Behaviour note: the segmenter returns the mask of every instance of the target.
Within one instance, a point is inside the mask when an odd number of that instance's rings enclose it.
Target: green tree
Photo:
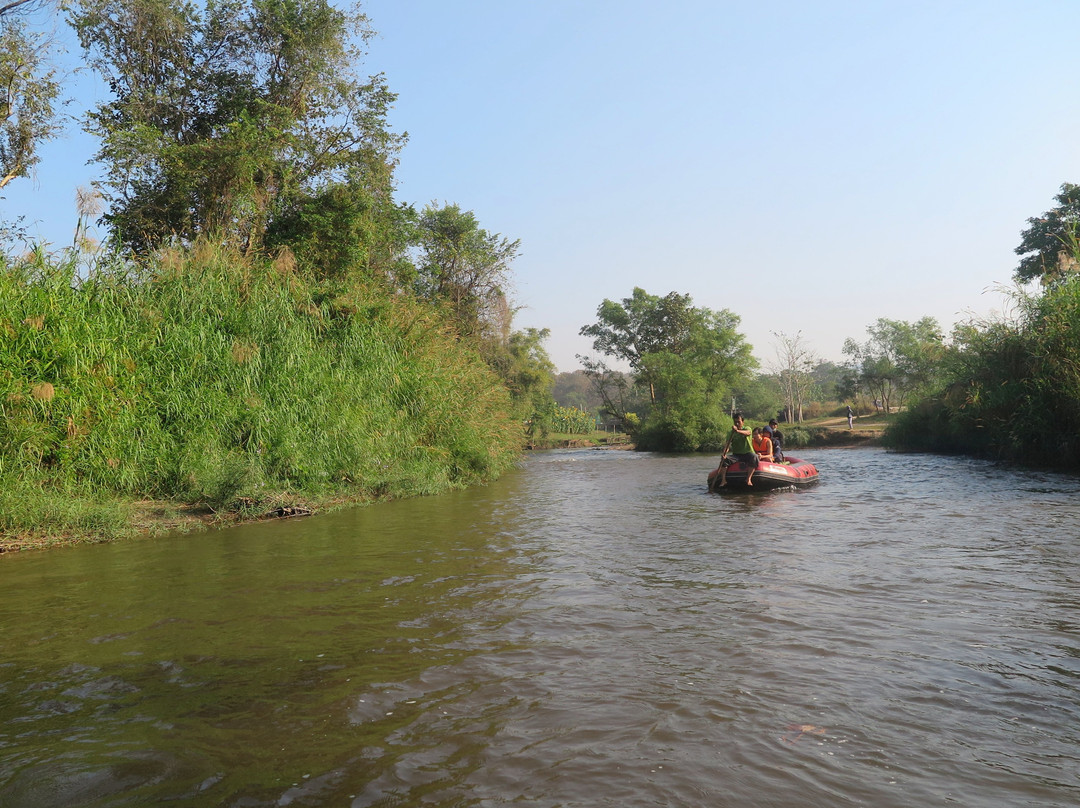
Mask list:
[[[29,176],[40,160],[39,146],[57,135],[62,127],[59,114],[60,78],[54,61],[55,43],[50,34],[33,26],[28,16],[32,11],[41,11],[52,4],[31,0],[15,0],[0,7],[0,190],[16,179]]]
[[[494,339],[503,342],[507,339],[512,315],[507,294],[511,273],[510,265],[519,253],[520,240],[512,241],[497,234],[490,234],[481,227],[473,211],[463,211],[456,203],[438,207],[433,203],[423,208],[418,226],[419,257],[417,263],[417,290],[421,297],[448,306],[461,333],[466,336]]]
[[[1078,265],[1075,256],[1074,246],[1080,221],[1080,185],[1064,183],[1055,198],[1059,205],[1039,216],[1027,219],[1029,227],[1021,233],[1021,243],[1014,251],[1022,258],[1014,276],[1017,281],[1024,282],[1040,279],[1045,283],[1051,283],[1065,274],[1076,271]]]
[[[942,360],[943,371],[934,391],[896,419],[885,434],[888,444],[907,449],[968,453],[1044,466],[1074,469],[1080,467],[1080,313],[1080,275],[1066,275],[1036,294],[1017,289],[1014,294],[1015,317],[962,324],[953,329],[951,348]]]
[[[866,330],[870,339],[861,344],[850,338],[846,340],[843,349],[844,354],[851,357],[852,369],[857,373],[861,386],[881,401],[886,415],[893,408],[902,408],[911,394],[925,389],[935,381],[945,349],[939,325],[934,318],[925,317],[914,323],[880,318]]]
[[[356,73],[363,43],[371,34],[365,16],[355,8],[343,12],[326,0],[209,0],[203,5],[174,0],[79,0],[71,15],[90,65],[112,89],[112,97],[89,114],[88,130],[101,138],[97,159],[105,166],[111,207],[105,218],[125,245],[140,253],[176,238],[186,244],[203,235],[251,253],[260,250],[275,217],[296,214],[305,200],[316,198],[337,184],[362,185],[372,199],[391,197],[393,160],[402,140],[387,131],[385,116],[393,97],[380,75],[363,81]]]
[[[597,309],[598,322],[581,328],[579,334],[592,338],[594,350],[627,363],[638,376],[637,380],[649,390],[650,400],[655,403],[657,397],[654,375],[658,369],[650,370],[646,358],[653,354],[668,353],[677,355],[684,352],[689,344],[691,329],[694,316],[690,296],[672,292],[662,298],[648,293],[636,286],[631,297],[623,299],[620,303],[605,299]]]
[[[515,331],[510,337],[506,353],[508,360],[505,370],[500,375],[505,381],[513,402],[528,413],[545,407],[554,402],[551,392],[554,380],[555,366],[543,345],[544,341],[551,335],[549,329],[528,328],[524,331]]]
[[[598,322],[580,329],[582,335],[592,337],[594,350],[630,364],[635,384],[649,393],[650,411],[639,432],[638,445],[647,448],[691,449],[707,445],[719,435],[730,388],[755,366],[749,346],[738,332],[739,317],[726,310],[717,311],[693,306],[690,296],[672,292],[662,298],[635,287],[632,296],[617,303],[606,299],[597,309]],[[612,378],[612,372],[601,361],[579,356],[587,371],[598,379]],[[609,392],[609,405],[614,403]]]

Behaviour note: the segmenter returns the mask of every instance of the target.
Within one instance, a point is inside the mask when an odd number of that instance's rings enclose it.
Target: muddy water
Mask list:
[[[1076,806],[1080,798],[1080,482],[1071,477],[1016,472],[980,462],[859,449],[810,452],[823,480],[809,491],[710,496],[704,478],[715,458],[578,450],[537,453],[496,485],[451,495],[222,532],[0,557],[0,805],[7,806],[283,806],[537,805],[542,806]]]

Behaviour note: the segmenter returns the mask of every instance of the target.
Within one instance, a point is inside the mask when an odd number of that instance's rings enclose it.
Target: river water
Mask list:
[[[978,461],[856,449],[808,451],[823,477],[811,490],[721,495],[706,492],[706,475],[717,458],[587,450],[537,452],[494,485],[448,495],[216,532],[0,557],[0,806],[499,806],[874,806],[1075,806],[1080,804],[1080,483],[1075,477],[1011,470]]]

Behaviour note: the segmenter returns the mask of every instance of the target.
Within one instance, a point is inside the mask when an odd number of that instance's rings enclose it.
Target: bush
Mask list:
[[[1080,368],[1075,359],[1080,353],[1080,276],[1072,275],[1060,279],[1039,296],[1019,295],[1020,317],[1013,323],[972,324],[956,330],[955,348],[947,358],[944,385],[897,417],[884,434],[884,442],[893,448],[934,451],[957,451],[1022,462],[1070,468],[1080,467]],[[1033,436],[1053,436],[1052,448],[1048,450],[1046,441]]]

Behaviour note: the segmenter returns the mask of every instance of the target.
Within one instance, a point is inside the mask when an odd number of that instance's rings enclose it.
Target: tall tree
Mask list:
[[[89,115],[88,129],[102,140],[97,159],[105,165],[111,207],[105,218],[124,244],[137,251],[149,250],[172,238],[187,242],[204,235],[251,252],[260,249],[272,221],[337,184],[362,184],[374,198],[392,194],[392,166],[401,141],[386,129],[386,112],[393,99],[381,76],[361,80],[356,71],[370,30],[360,9],[340,10],[327,0],[208,0],[204,5],[177,0],[78,0],[71,17],[91,65],[111,87],[112,97]]]
[[[504,381],[511,395],[511,399],[525,417],[554,403],[551,391],[555,376],[555,367],[542,343],[551,335],[549,329],[528,328],[523,331],[516,331],[511,334],[502,361],[496,370]]]
[[[597,309],[597,323],[582,327],[580,334],[593,338],[593,349],[608,356],[627,362],[633,370],[635,384],[648,391],[652,406],[643,429],[649,429],[655,437],[655,448],[689,449],[699,445],[700,436],[714,427],[732,385],[740,380],[755,365],[749,346],[737,330],[739,318],[727,310],[715,311],[694,306],[690,296],[672,292],[663,297],[648,294],[643,289],[635,288],[631,296],[618,303],[606,299]],[[612,372],[602,361],[580,357],[589,374],[598,379],[613,378]]]
[[[1059,205],[1039,216],[1028,219],[1028,228],[1022,232],[1020,245],[1014,251],[1022,258],[1015,274],[1015,280],[1022,282],[1040,279],[1045,283],[1052,283],[1066,273],[1075,272],[1079,266],[1074,256],[1080,222],[1080,185],[1064,183],[1055,198]]]
[[[456,203],[440,207],[430,204],[421,212],[418,228],[420,253],[418,263],[417,290],[423,298],[448,304],[462,335],[491,339],[504,345],[509,338],[512,313],[507,294],[511,273],[511,262],[519,255],[520,241],[507,239],[498,234],[491,234],[481,227],[472,211],[463,211]]]
[[[605,299],[597,309],[598,322],[580,328],[580,335],[593,338],[593,350],[628,363],[649,391],[651,401],[656,402],[655,369],[650,371],[646,357],[658,353],[682,354],[690,344],[691,331],[696,315],[690,296],[671,292],[662,298],[651,294],[636,286],[630,297],[617,302]]]
[[[886,415],[892,407],[901,408],[910,394],[931,385],[936,377],[945,349],[939,324],[934,318],[925,317],[914,323],[880,318],[866,330],[870,339],[861,344],[850,338],[844,342],[843,353],[850,356],[853,368],[858,374],[860,383],[881,401]]]
[[[47,26],[35,26],[30,16],[35,13],[51,13],[52,3],[35,0],[15,0],[0,7],[0,190],[16,179],[29,176],[40,160],[39,146],[59,134],[62,126],[59,114],[60,78],[54,61],[55,41]]]
[[[780,332],[772,332],[777,341],[775,348],[778,363],[777,374],[784,394],[787,417],[791,422],[801,422],[803,418],[803,409],[804,401],[814,383],[813,371],[819,360],[815,353],[807,346],[800,331],[793,336]]]

